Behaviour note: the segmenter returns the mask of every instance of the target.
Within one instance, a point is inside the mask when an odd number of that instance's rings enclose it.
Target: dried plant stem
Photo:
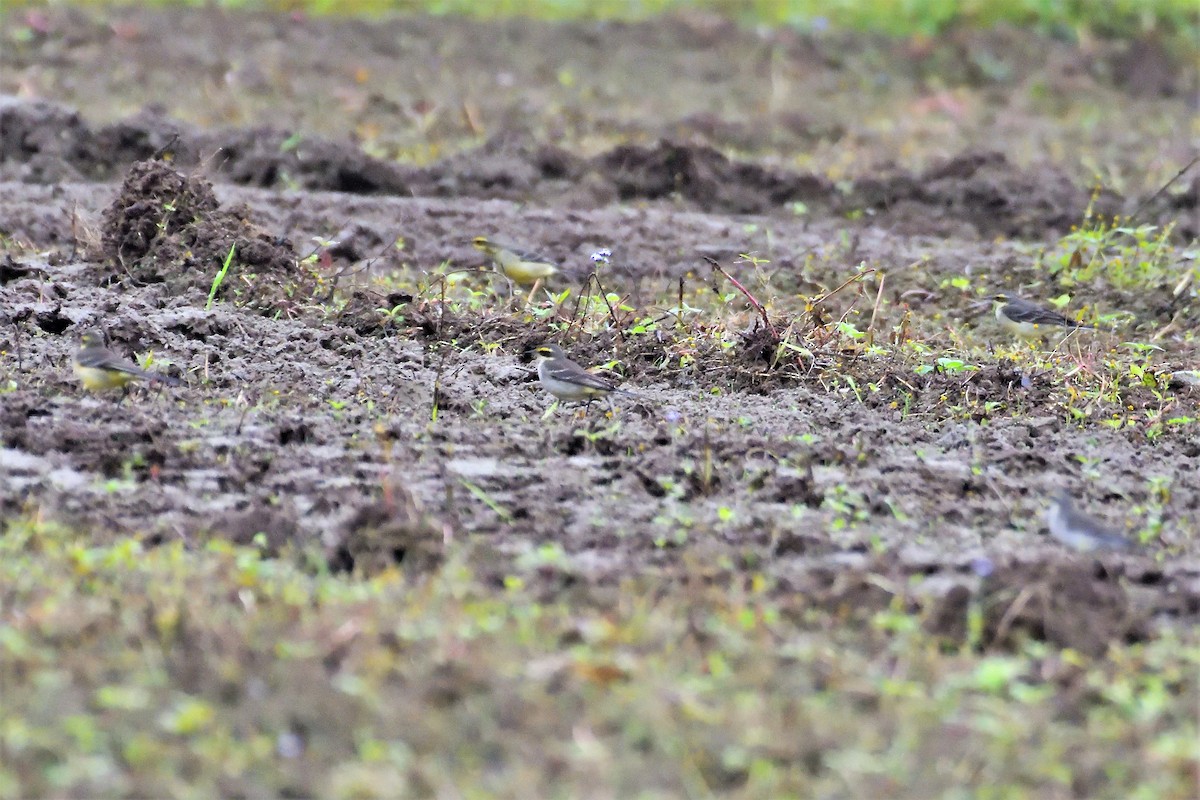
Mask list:
[[[886,273],[880,273],[880,277],[879,284],[870,322],[868,326],[867,337],[869,343],[873,344],[874,338],[875,325],[879,309],[881,304],[882,294],[886,277]]]
[[[706,260],[728,280],[737,290],[745,296],[747,300],[758,312],[765,326],[775,341],[779,341],[779,335],[769,319],[765,307],[737,280],[731,275],[713,258],[704,255]]]
[[[876,272],[876,268],[871,268],[856,274],[848,279],[831,291],[823,295],[811,304],[814,309],[830,298],[837,294],[853,282],[860,281],[865,277]]]

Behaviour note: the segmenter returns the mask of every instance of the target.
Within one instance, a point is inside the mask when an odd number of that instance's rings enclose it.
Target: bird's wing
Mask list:
[[[554,261],[541,253],[509,244],[493,242],[492,244],[498,249],[508,251],[522,261],[533,263],[542,263],[555,265]]]
[[[616,388],[614,384],[603,378],[587,371],[575,364],[551,363],[549,367],[550,377],[558,380],[604,391],[611,391]]]
[[[121,372],[137,376],[151,376],[152,374],[142,369],[133,363],[118,356],[114,353],[103,348],[86,348],[77,353],[76,360],[80,366],[90,368]]]
[[[1045,325],[1075,326],[1076,322],[1055,311],[1043,307],[1029,301],[1018,299],[1010,299],[1003,313],[1015,322]]]
[[[178,379],[166,374],[148,371],[104,348],[85,348],[77,353],[75,361],[82,367],[119,372],[150,380],[157,380],[172,384],[179,384]]]
[[[1111,532],[1099,537],[1109,549],[1124,551],[1130,551],[1136,549],[1137,543],[1124,535],[1115,532]]]
[[[1136,542],[1099,519],[1076,508],[1068,502],[1065,508],[1066,521],[1068,525],[1083,532],[1101,547],[1108,549],[1126,551],[1136,549]]]

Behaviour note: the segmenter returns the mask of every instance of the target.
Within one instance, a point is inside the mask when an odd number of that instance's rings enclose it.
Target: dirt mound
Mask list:
[[[962,153],[918,175],[895,169],[891,174],[858,180],[846,200],[847,204],[860,203],[867,208],[886,213],[907,229],[928,229],[930,210],[937,209],[936,218],[970,223],[981,236],[1031,237],[1064,234],[1083,217],[1092,194],[1087,188],[1075,185],[1062,170],[1049,166],[1030,171],[1017,168],[1002,153],[985,151]],[[1120,195],[1105,190],[1096,197],[1094,212],[1105,217],[1119,213],[1126,205]]]
[[[1111,646],[1143,641],[1150,635],[1149,610],[1137,607],[1123,587],[1123,572],[1089,560],[1056,558],[1047,562],[1031,563],[1016,561],[998,566],[985,562],[981,567],[985,575],[980,588],[974,592],[959,583],[932,604],[924,623],[928,631],[960,644],[966,641],[972,605],[978,604],[983,614],[981,647],[1019,650],[1023,640],[1043,641],[1099,658]]]
[[[356,510],[340,532],[336,545],[330,549],[329,562],[333,570],[357,571],[361,574],[370,575],[398,567],[411,577],[434,571],[443,562],[449,527],[428,515],[409,492],[389,488],[393,498],[362,506]]]
[[[498,134],[477,147],[425,167],[403,166],[365,154],[357,145],[263,127],[200,132],[151,108],[111,125],[93,129],[72,109],[46,102],[25,103],[9,100],[0,105],[0,177],[40,183],[82,179],[110,179],[137,160],[168,151],[176,164],[235,184],[268,188],[295,187],[362,194],[439,197],[471,197],[594,207],[617,201],[672,201],[696,210],[714,213],[775,213],[797,202],[845,214],[868,211],[903,230],[928,230],[931,223],[948,233],[968,224],[977,235],[1027,237],[1061,234],[1082,218],[1093,194],[1092,187],[1075,184],[1063,170],[1050,165],[1022,170],[1000,152],[966,150],[919,174],[893,167],[835,185],[821,176],[731,159],[708,145],[665,140],[652,145],[621,145],[589,159],[522,134]],[[1141,210],[1142,221],[1165,223],[1195,205],[1196,181],[1164,194]],[[1095,197],[1094,212],[1106,216],[1134,211],[1141,201],[1104,190]],[[1194,226],[1185,220],[1176,233],[1182,238],[1195,234]]]
[[[198,241],[198,233],[193,228],[198,218],[212,215],[220,207],[210,183],[202,179],[185,177],[157,160],[136,163],[126,177],[119,194],[103,215],[103,245],[106,256],[129,270],[134,277],[146,283],[162,281],[165,273],[186,272],[180,268],[180,243],[189,248]]]
[[[272,188],[288,185],[301,188],[362,194],[383,193],[405,196],[411,193],[407,171],[395,164],[369,156],[356,147],[318,137],[298,137],[270,128],[229,130],[196,136],[195,148],[202,153],[212,154],[214,174],[236,184]]]
[[[653,147],[620,146],[596,159],[595,166],[614,186],[621,200],[662,199],[677,194],[703,210],[730,213],[762,213],[794,201],[831,201],[832,184],[820,177],[769,169],[758,164],[733,162],[711,147],[661,142]]]
[[[160,161],[142,161],[131,167],[114,202],[103,212],[102,240],[105,256],[120,269],[123,276],[138,284],[164,283],[172,292],[210,289],[219,270],[229,261],[242,273],[250,272],[249,280],[255,290],[251,304],[263,309],[277,310],[286,299],[295,299],[295,288],[305,289],[300,296],[310,295],[317,286],[312,277],[299,268],[291,246],[256,227],[247,218],[251,212],[242,206],[222,210],[207,179],[181,174]],[[215,296],[229,296],[242,281],[222,281]]]
[[[0,96],[0,175],[3,179],[34,183],[53,183],[66,180],[79,180],[96,160],[91,129],[76,111],[48,101],[23,101],[13,97]]]

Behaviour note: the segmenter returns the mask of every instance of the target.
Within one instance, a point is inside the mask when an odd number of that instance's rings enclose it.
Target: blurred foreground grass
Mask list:
[[[127,538],[96,548],[81,533],[25,519],[8,525],[0,550],[0,796],[175,797],[670,797],[731,793],[745,797],[939,797],[976,787],[987,797],[1185,798],[1195,790],[1200,746],[1196,717],[1200,646],[1170,634],[1144,645],[1116,648],[1098,660],[1029,642],[1020,653],[992,652],[933,641],[899,602],[881,613],[818,609],[796,594],[772,590],[761,577],[693,562],[680,581],[638,576],[610,589],[572,580],[551,552],[486,579],[472,570],[471,546],[459,547],[444,568],[415,583],[394,570],[371,580],[334,576],[219,542],[195,551],[176,543],[150,548]]]
[[[643,19],[673,12],[695,10],[716,12],[746,24],[791,25],[803,30],[846,29],[898,35],[935,34],[951,27],[986,28],[1001,23],[1030,26],[1061,36],[1133,36],[1155,32],[1194,37],[1200,28],[1200,9],[1193,0],[1006,0],[909,0],[900,3],[893,0],[495,0],[486,3],[473,0],[214,0],[144,0],[138,4],[113,0],[55,0],[48,5],[79,6],[161,6],[182,5],[306,12],[347,16],[398,13],[456,14],[484,18],[523,16],[541,19]],[[8,8],[44,4],[18,0],[9,0]]]

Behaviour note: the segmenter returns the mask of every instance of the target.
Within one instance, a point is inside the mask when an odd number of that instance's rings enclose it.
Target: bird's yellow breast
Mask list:
[[[88,367],[75,363],[74,371],[87,391],[103,391],[121,388],[135,380],[135,376],[121,371],[92,367]]]
[[[496,269],[517,284],[529,286],[540,280],[544,280],[558,273],[558,267],[546,261],[535,260],[489,242],[483,245],[476,246],[492,258]]]
[[[507,262],[498,260],[501,271],[509,278],[520,285],[530,285],[539,280],[543,280],[556,274],[559,270],[553,265],[548,263],[527,261],[515,259]]]

